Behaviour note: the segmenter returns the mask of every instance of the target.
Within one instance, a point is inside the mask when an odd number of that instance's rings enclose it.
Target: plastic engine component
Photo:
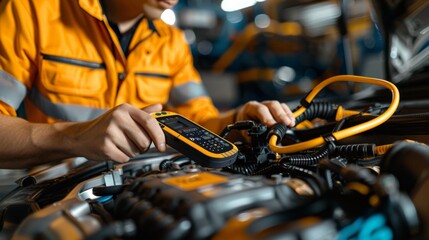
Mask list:
[[[238,175],[232,175],[227,173],[214,171],[208,172],[202,172],[197,169],[186,170],[164,173],[136,178],[130,186],[116,198],[114,215],[122,219],[131,218],[135,221],[138,231],[138,237],[155,237],[159,239],[204,239],[211,236],[221,229],[230,218],[250,209],[265,208],[268,213],[293,208],[305,202],[302,196],[298,196],[289,186],[261,177],[253,177]]]

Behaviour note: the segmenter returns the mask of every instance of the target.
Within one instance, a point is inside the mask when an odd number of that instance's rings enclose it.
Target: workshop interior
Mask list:
[[[158,112],[153,114],[165,132],[169,149],[162,153],[152,149],[121,164],[110,161],[97,162],[82,158],[68,159],[56,165],[32,170],[1,170],[0,239],[244,239],[288,239],[292,240],[337,239],[429,239],[429,139],[429,1],[414,0],[181,0],[174,8],[163,13],[162,19],[167,23],[182,29],[193,55],[195,66],[216,106],[221,110],[227,110],[252,100],[262,101],[272,99],[287,103],[292,109],[297,124],[291,128],[279,123],[270,128],[254,121],[239,121],[227,126],[220,134],[214,134],[180,115],[170,112]]]

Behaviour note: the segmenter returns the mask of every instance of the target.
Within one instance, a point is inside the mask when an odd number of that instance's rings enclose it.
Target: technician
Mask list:
[[[157,122],[149,113],[164,110],[177,112],[216,132],[220,132],[226,125],[238,120],[251,119],[270,126],[278,122],[293,126],[295,121],[288,106],[277,101],[249,102],[238,108],[225,113],[219,113],[208,96],[194,67],[189,48],[180,30],[166,24],[159,19],[162,12],[176,4],[176,0],[1,0],[0,8],[0,168],[26,168],[72,157],[83,156],[90,160],[126,162],[129,158],[146,151],[152,142],[160,152],[165,150],[165,137]],[[20,107],[24,106],[25,118],[18,115]]]

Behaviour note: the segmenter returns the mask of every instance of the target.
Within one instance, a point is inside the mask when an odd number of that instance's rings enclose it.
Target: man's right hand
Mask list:
[[[73,155],[86,157],[90,160],[96,160],[100,161],[109,160],[113,160],[117,162],[126,162],[131,158],[148,150],[152,141],[159,151],[165,151],[166,147],[165,142],[165,136],[156,119],[152,117],[149,113],[160,111],[163,109],[161,104],[151,105],[140,110],[128,104],[121,104],[95,119],[90,121],[76,124],[70,127],[66,135],[71,136],[71,151]]]

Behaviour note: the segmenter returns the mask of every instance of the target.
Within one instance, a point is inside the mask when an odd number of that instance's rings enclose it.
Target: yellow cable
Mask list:
[[[375,153],[378,155],[383,155],[387,153],[387,151],[391,149],[394,145],[395,144],[387,144],[385,145],[377,146],[375,149]],[[427,145],[423,143],[421,143],[413,140],[407,139],[401,140],[404,142],[409,142],[418,143],[423,145]]]
[[[377,146],[375,147],[375,151],[376,155],[382,155],[387,154],[385,153],[393,147],[393,144],[387,144],[385,145]]]
[[[299,123],[299,124],[294,127],[297,129],[305,129],[314,128],[314,126],[312,122],[308,120],[305,120]]]
[[[338,107],[335,118],[336,121],[340,121],[342,119],[346,117],[348,117],[356,115],[361,114],[359,111],[349,110],[344,109],[342,106],[338,106]],[[362,115],[370,115],[372,114],[364,113]]]
[[[332,133],[336,140],[340,140],[358,134],[376,127],[388,120],[395,112],[399,104],[399,92],[395,85],[385,80],[367,77],[348,75],[339,75],[327,79],[318,84],[305,98],[306,101],[310,103],[321,90],[328,85],[337,82],[356,82],[377,85],[390,89],[392,93],[392,100],[390,105],[385,112],[375,118],[363,123]],[[272,151],[284,154],[288,154],[310,149],[321,145],[325,143],[324,137],[320,137],[287,146],[277,146],[277,136],[273,135],[269,141],[269,146]],[[306,107],[302,106],[292,114],[295,118],[302,114],[306,109]]]

